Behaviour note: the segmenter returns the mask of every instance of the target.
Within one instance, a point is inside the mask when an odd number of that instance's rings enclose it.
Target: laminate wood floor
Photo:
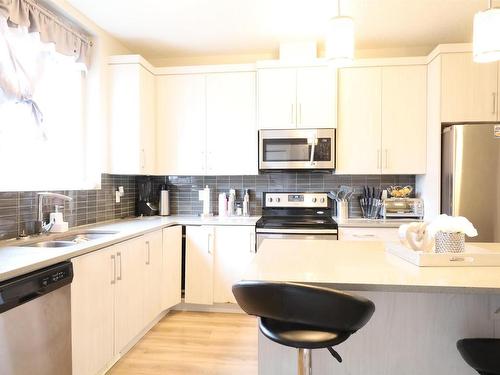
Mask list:
[[[154,327],[122,358],[109,370],[108,375],[192,375],[257,375],[257,319],[243,314],[196,312],[179,312],[175,311],[169,313]]]

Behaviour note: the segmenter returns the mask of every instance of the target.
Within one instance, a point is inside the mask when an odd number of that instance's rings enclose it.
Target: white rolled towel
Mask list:
[[[478,235],[478,233],[476,229],[473,225],[467,218],[460,216],[449,216],[445,214],[441,214],[436,218],[427,226],[427,230],[432,237],[435,237],[436,233],[441,232],[459,233],[463,233],[469,237],[474,237]]]

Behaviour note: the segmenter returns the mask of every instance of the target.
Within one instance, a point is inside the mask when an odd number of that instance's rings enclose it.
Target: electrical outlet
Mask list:
[[[121,196],[120,191],[117,190],[115,193],[115,201],[116,203],[120,203],[121,199]]]

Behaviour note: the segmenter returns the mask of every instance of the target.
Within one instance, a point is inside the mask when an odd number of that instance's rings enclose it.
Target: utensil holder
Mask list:
[[[435,253],[461,253],[465,251],[465,234],[461,233],[445,232],[440,231],[436,233],[435,240]]]
[[[345,200],[341,200],[343,201],[337,201],[337,218],[339,219],[344,220],[348,219],[349,207],[349,202]]]
[[[363,218],[374,219],[378,218],[382,205],[382,200],[375,198],[362,198],[359,200]]]

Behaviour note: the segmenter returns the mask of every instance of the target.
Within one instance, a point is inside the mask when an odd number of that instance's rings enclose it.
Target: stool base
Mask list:
[[[310,349],[304,349],[300,348],[302,349],[298,349],[298,375],[312,375],[312,350]]]

